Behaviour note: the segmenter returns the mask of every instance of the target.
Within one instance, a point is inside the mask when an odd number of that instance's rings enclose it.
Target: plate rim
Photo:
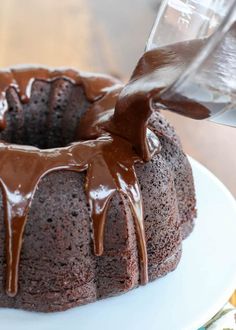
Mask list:
[[[236,288],[236,268],[235,271],[234,280],[232,275],[232,283],[229,283],[223,294],[220,295],[218,299],[202,316],[200,320],[200,317],[197,321],[193,321],[189,328],[182,329],[185,330],[196,330],[200,327],[207,323],[214,315],[220,311],[223,306],[227,303]],[[236,216],[236,199],[235,199],[230,191],[220,179],[214,174],[205,166],[195,159],[188,155],[188,158],[192,167],[198,168],[198,170],[207,175],[210,177],[212,181],[214,181],[217,186],[224,192],[225,196],[227,196],[228,200],[231,201],[233,213],[234,211]]]

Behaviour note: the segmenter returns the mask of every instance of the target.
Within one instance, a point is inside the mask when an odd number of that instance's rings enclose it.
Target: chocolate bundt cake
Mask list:
[[[44,312],[60,311],[124,292],[162,276],[175,269],[180,259],[182,240],[191,232],[196,214],[194,188],[191,168],[173,128],[159,112],[149,113],[141,123],[124,114],[124,108],[114,110],[122,86],[119,81],[109,76],[80,73],[73,70],[55,70],[27,68],[7,70],[0,72],[1,109],[0,128],[0,178],[1,188],[0,203],[0,307],[11,307]],[[130,129],[125,137],[121,128],[128,125]],[[137,108],[142,112],[142,102],[138,98]]]

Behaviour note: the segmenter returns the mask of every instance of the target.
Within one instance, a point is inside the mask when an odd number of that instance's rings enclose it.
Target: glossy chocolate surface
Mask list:
[[[141,160],[133,149],[132,144],[116,135],[109,134],[101,128],[101,123],[108,122],[113,110],[109,108],[109,104],[120,90],[120,85],[113,80],[109,89],[108,81],[99,76],[83,76],[72,70],[62,71],[50,71],[46,69],[34,69],[28,68],[23,70],[2,71],[0,74],[2,107],[1,112],[2,117],[1,126],[4,130],[6,123],[4,116],[8,110],[7,103],[5,97],[7,89],[12,86],[16,89],[22,102],[27,102],[30,97],[30,90],[34,80],[43,80],[50,81],[59,78],[69,79],[74,83],[83,85],[87,98],[93,103],[81,123],[82,129],[79,134],[86,136],[87,140],[75,142],[66,147],[42,150],[35,147],[10,144],[3,141],[0,144],[0,179],[4,202],[6,234],[7,272],[6,289],[9,296],[16,296],[18,288],[18,273],[23,236],[29,210],[37,185],[42,177],[50,172],[62,169],[79,172],[86,171],[86,184],[85,188],[91,210],[91,217],[93,225],[94,241],[94,253],[100,256],[103,252],[103,236],[107,210],[112,196],[117,191],[127,197],[135,221],[140,257],[141,283],[145,284],[148,280],[147,269],[147,256],[143,220],[143,215],[141,194],[134,168],[134,163]],[[96,111],[95,107],[100,107],[102,111]],[[104,113],[103,109],[108,109],[108,113]]]

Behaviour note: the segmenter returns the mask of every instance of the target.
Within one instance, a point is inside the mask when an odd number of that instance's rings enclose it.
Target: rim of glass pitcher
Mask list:
[[[230,28],[234,21],[236,21],[236,0],[234,0],[227,13],[220,24],[215,31],[209,38],[209,40],[205,46],[198,52],[191,63],[187,66],[186,70],[179,75],[172,83],[161,91],[160,94],[161,95],[165,94],[166,92],[170,93],[176,91],[191,75],[195,73],[198,69],[210,55],[211,53],[218,45]],[[162,14],[162,12],[167,2],[168,1],[163,1],[160,9],[158,12],[157,17],[153,25],[156,26]],[[147,45],[154,38],[150,33],[150,36]]]

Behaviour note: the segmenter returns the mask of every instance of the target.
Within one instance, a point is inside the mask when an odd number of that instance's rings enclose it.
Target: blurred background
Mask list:
[[[129,77],[136,62],[142,53],[159,5],[160,0],[43,0],[1,0],[0,21],[0,38],[1,42],[0,61],[1,68],[17,64],[28,63],[58,66],[74,67],[79,69],[114,74],[126,82]],[[184,118],[167,112],[166,115],[175,127],[181,138],[185,151],[207,167],[220,178],[236,197],[236,154],[235,150],[236,136],[236,128],[220,126],[206,121],[200,122]]]

